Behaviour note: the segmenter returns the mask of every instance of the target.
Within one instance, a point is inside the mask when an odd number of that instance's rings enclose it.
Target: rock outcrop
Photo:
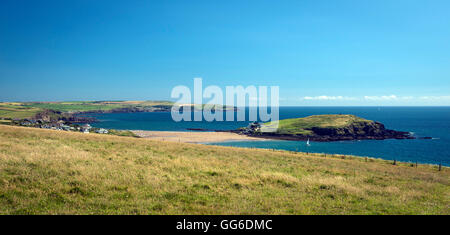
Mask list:
[[[244,128],[245,130],[240,129],[238,132],[249,136],[274,139],[293,140],[305,140],[309,139],[312,141],[330,141],[353,140],[363,140],[372,139],[376,140],[391,139],[412,139],[416,138],[408,132],[386,129],[382,123],[363,119],[352,115],[347,115],[349,118],[343,125],[340,120],[339,125],[328,124],[321,122],[315,126],[305,121],[308,117],[303,120],[299,119],[299,122],[294,125],[301,131],[296,131],[290,127],[289,131],[284,131],[283,120],[280,121],[280,130],[273,132],[263,132],[264,128],[258,129],[248,130]],[[334,117],[342,119],[342,115],[317,115],[313,116],[315,123],[320,116],[326,116],[325,120],[331,123],[334,121],[329,117]],[[302,128],[301,124],[305,124],[306,127]]]
[[[97,120],[95,118],[79,116],[68,113],[64,113],[59,111],[49,110],[44,110],[40,112],[39,112],[32,118],[30,119],[35,120],[40,120],[44,122],[49,123],[58,121],[62,121],[70,123],[89,123],[94,122]]]

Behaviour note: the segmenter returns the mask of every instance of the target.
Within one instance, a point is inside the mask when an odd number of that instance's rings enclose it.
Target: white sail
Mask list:
[[[310,146],[309,137],[306,144],[308,145],[306,146]]]

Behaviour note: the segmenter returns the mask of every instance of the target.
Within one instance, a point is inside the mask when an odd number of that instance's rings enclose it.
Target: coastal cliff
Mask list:
[[[365,119],[351,115],[315,115],[303,118],[287,119],[269,123],[249,125],[249,127],[240,129],[239,132],[249,136],[274,139],[293,140],[305,140],[309,139],[312,141],[330,141],[353,140],[376,139],[374,140],[393,139],[415,139],[409,132],[391,130],[386,128],[382,123]],[[278,124],[278,128],[273,131],[270,130]]]
[[[49,110],[44,110],[39,112],[31,118],[29,119],[32,120],[40,120],[43,122],[51,123],[52,122],[63,121],[69,123],[89,123],[94,122],[97,120],[95,118],[89,117],[85,117],[74,115],[70,113],[64,113],[59,111]]]

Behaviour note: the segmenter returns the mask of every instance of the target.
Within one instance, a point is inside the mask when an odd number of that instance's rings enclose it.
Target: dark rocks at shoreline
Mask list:
[[[73,112],[72,114],[76,115],[81,114],[86,114],[105,113],[129,113],[148,112],[170,112],[171,110],[171,106],[152,106],[150,107],[129,107],[119,108],[107,110],[96,110],[77,112]]]
[[[263,134],[247,134],[247,136],[267,139],[284,140],[301,141],[305,141],[309,139],[310,141],[323,142],[341,141],[364,140],[373,140],[396,139],[415,139],[415,137],[411,136],[400,135],[392,136],[305,136],[291,135],[287,135],[271,133],[265,133]]]
[[[64,121],[68,123],[92,123],[97,122],[97,119],[96,119],[92,117],[85,117],[73,115],[69,116],[65,116],[60,119],[60,120]]]
[[[235,132],[249,136],[269,139],[288,140],[294,140],[303,141],[307,140],[321,142],[341,141],[350,140],[373,140],[396,139],[413,139],[417,138],[413,136],[408,132],[398,131],[387,129],[385,127],[382,123],[376,122],[361,122],[357,123],[354,123],[348,126],[339,128],[315,127],[310,128],[313,134],[307,135],[286,134],[273,132],[248,131],[236,130]],[[423,137],[427,139],[432,137]]]
[[[140,107],[142,106],[126,107],[118,108],[107,110],[95,110],[89,111],[73,112],[72,114],[81,114],[108,113],[128,113],[149,112],[171,112],[172,110],[172,106],[170,105],[156,105],[154,106],[148,106]],[[185,107],[181,106],[178,111],[183,113],[184,108]],[[238,110],[235,106],[232,111],[236,111]],[[213,107],[211,110],[213,112],[217,111]]]
[[[434,139],[431,137],[417,137],[417,139]]]
[[[97,119],[93,117],[85,116],[84,115],[92,114],[111,113],[130,113],[151,112],[170,112],[171,108],[171,106],[153,106],[149,108],[148,107],[142,108],[144,107],[131,107],[119,108],[107,110],[96,110],[86,111],[67,113],[65,114],[70,116],[65,121],[73,123],[91,123],[99,121]]]
[[[43,122],[50,123],[59,121],[63,121],[69,123],[90,123],[98,121],[94,118],[90,117],[78,116],[73,114],[60,112],[61,111],[49,110],[45,110],[36,114],[31,120],[40,120]]]
[[[209,132],[212,130],[200,128],[187,128],[187,130],[194,131]]]

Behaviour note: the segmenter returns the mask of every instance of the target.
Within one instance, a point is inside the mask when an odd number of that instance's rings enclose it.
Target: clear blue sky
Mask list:
[[[450,105],[450,0],[377,0],[245,1],[37,1],[3,0],[0,4],[0,101],[114,100],[169,100],[171,89],[177,85],[192,85],[194,77],[202,77],[205,85],[217,85],[223,87],[227,85],[280,85],[281,105]]]

